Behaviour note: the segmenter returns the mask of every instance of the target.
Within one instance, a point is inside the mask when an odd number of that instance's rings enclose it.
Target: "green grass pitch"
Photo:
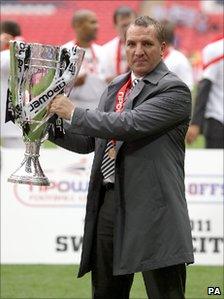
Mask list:
[[[90,275],[88,274],[78,280],[76,277],[79,266],[67,265],[1,265],[1,299],[12,298],[25,298],[29,299],[36,298],[38,299],[43,298],[56,298],[60,299],[65,298],[78,299],[91,298],[91,294]],[[223,270],[222,267],[214,266],[189,266],[187,269],[187,284],[186,299],[223,298]],[[140,273],[136,273],[131,292],[131,298],[142,299],[146,299],[147,297],[144,288],[142,277]],[[222,295],[207,295],[207,286],[219,287],[222,293]]]

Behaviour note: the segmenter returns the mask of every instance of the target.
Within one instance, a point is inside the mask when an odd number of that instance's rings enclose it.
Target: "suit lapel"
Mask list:
[[[132,109],[133,105],[133,101],[141,92],[145,84],[143,80],[142,80],[133,88],[128,96],[124,106],[124,110],[128,110]]]
[[[120,80],[118,80],[113,83],[113,82],[109,85],[108,90],[108,94],[105,105],[105,112],[110,112],[114,111],[116,99],[116,96],[119,90],[122,86],[128,79],[130,75],[130,73],[123,75]]]
[[[111,83],[108,88],[108,94],[106,100],[104,112],[110,112],[114,111],[115,106],[116,98],[117,93],[122,86],[128,79],[130,75],[130,71],[129,73],[124,75],[119,79],[121,80],[116,80],[116,81]],[[107,142],[106,140],[102,140],[101,143],[102,148],[105,150]],[[120,146],[121,146],[123,142],[118,141],[117,140],[116,145],[115,149],[117,146],[117,144],[121,143]]]
[[[143,78],[133,89],[128,96],[124,106],[124,110],[131,110],[133,107],[133,101],[139,96],[143,89],[146,84],[146,82],[151,84],[152,88],[149,89],[148,96],[149,96],[151,92],[155,87],[161,79],[163,77],[169,72],[168,68],[166,66],[163,61],[161,61],[154,70]],[[111,95],[108,99],[108,105],[105,106],[109,109],[105,111],[114,111],[114,108],[116,95],[118,91],[121,87],[127,80],[130,75],[130,74],[131,73],[127,74],[120,80],[116,83],[116,81],[111,87]],[[117,141],[116,144],[116,150],[117,154],[118,152],[121,147],[123,143],[123,141]],[[139,97],[139,101],[141,102],[144,100]]]
[[[136,97],[140,94],[145,84],[143,80],[142,80],[133,88],[128,96],[124,106],[124,110],[131,110],[133,106],[133,102]],[[115,149],[117,154],[119,150],[123,143],[123,141],[117,141],[116,144]]]

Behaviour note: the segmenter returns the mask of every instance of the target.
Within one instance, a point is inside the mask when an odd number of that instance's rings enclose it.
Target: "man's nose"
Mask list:
[[[143,55],[144,51],[143,53],[143,49],[141,44],[137,44],[135,50],[135,54],[136,56],[140,56]]]

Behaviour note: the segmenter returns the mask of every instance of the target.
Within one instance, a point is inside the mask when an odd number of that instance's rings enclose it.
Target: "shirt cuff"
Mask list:
[[[64,120],[70,125],[71,125],[73,117],[73,116],[75,109],[74,107],[71,114],[70,120]]]

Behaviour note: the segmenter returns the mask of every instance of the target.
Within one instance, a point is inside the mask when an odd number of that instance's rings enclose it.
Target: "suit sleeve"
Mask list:
[[[89,136],[83,136],[75,133],[69,125],[65,125],[65,134],[61,137],[57,138],[53,135],[52,131],[50,131],[49,140],[59,146],[71,151],[82,154],[87,154],[95,150],[95,139]]]
[[[174,85],[152,98],[147,98],[142,103],[131,110],[124,111],[120,113],[112,112],[108,112],[108,113],[97,110],[85,110],[80,108],[76,108],[74,114],[73,114],[72,125],[74,132],[85,135],[107,139],[114,139],[122,141],[133,141],[144,137],[163,133],[177,126],[183,121],[190,118],[191,108],[191,97],[189,89],[184,85]]]
[[[54,135],[52,130],[49,131],[49,140],[59,146],[71,151],[82,154],[87,154],[95,150],[95,139],[93,135],[92,137],[87,134],[83,134],[81,131],[77,130],[76,126],[69,125],[65,122],[64,121],[64,126],[65,134],[61,137],[56,138]],[[100,100],[98,108],[99,111],[103,111],[105,108],[105,103],[104,99],[107,97],[108,89],[109,88],[106,88],[103,93]],[[85,111],[84,108],[83,111]],[[95,110],[92,111],[95,112]]]

